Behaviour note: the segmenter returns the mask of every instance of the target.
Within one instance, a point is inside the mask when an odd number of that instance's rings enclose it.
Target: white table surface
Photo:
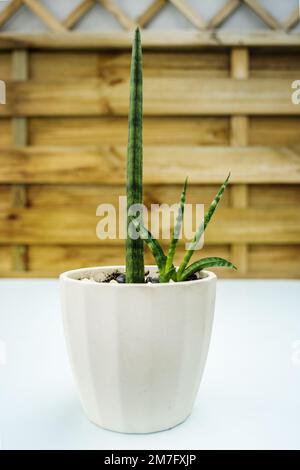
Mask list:
[[[169,431],[146,435],[124,435],[103,430],[90,423],[83,414],[72,377],[65,348],[61,321],[57,280],[1,280],[0,285],[0,448],[5,449],[216,449],[300,449],[300,281],[219,281],[214,329],[207,365],[193,414],[185,423]]]

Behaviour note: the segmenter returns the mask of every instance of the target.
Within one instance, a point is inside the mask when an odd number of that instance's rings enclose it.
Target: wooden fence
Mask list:
[[[296,22],[295,12],[282,26],[259,7],[259,2],[247,1],[274,31],[244,35],[210,31],[236,9],[240,1],[229,1],[208,25],[186,8],[185,2],[174,0],[174,4],[199,28],[197,32],[160,34],[144,31],[144,87],[145,201],[148,206],[152,203],[176,203],[186,174],[190,178],[189,202],[208,204],[229,170],[232,174],[232,183],[211,226],[207,231],[203,256],[213,254],[230,258],[240,267],[235,277],[300,277],[300,106],[292,103],[292,82],[300,78],[300,35],[287,32]],[[94,2],[85,0],[64,22],[59,22],[35,0],[17,0],[0,15],[0,26],[24,2],[55,32],[39,35],[0,33],[0,79],[7,83],[7,104],[0,106],[0,276],[54,276],[63,270],[90,265],[123,263],[123,242],[117,240],[99,241],[96,236],[96,208],[101,202],[117,204],[119,195],[124,195],[131,33],[101,34],[83,34],[67,32]],[[165,1],[157,1],[136,21],[131,20],[110,1],[102,1],[128,30],[138,22],[144,27]]]

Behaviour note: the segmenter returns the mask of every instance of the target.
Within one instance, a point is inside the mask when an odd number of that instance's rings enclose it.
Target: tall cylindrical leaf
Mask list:
[[[129,122],[127,165],[127,232],[126,255],[126,283],[144,283],[144,244],[141,238],[134,239],[130,236],[129,229],[132,216],[128,215],[129,208],[135,205],[142,205],[143,201],[142,171],[143,167],[142,127],[143,123],[143,93],[142,70],[142,55],[140,31],[137,27],[135,33],[132,54],[130,89]]]

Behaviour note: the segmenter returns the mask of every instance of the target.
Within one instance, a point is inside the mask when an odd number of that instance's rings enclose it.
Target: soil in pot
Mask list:
[[[126,282],[126,273],[116,270],[111,272],[105,273],[93,272],[86,275],[84,274],[79,280],[86,282],[108,283],[112,283],[125,284]],[[160,283],[159,276],[159,272],[153,273],[146,271],[145,274],[145,283],[150,284],[155,284]],[[198,280],[205,276],[200,272],[194,274],[189,277],[185,282]],[[170,282],[175,282],[171,280]]]

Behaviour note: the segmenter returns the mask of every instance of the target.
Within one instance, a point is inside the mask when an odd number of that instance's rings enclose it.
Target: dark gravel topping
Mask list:
[[[119,274],[117,278],[115,279],[118,283],[123,284],[121,283],[126,283],[126,278],[125,274],[121,273],[123,274]]]
[[[91,278],[89,279],[94,281],[97,282],[110,283],[111,281],[115,281],[120,284],[125,284],[126,282],[126,277],[125,273],[122,273],[118,271],[114,271],[113,273],[107,274],[104,280],[99,280]],[[146,272],[145,273],[145,283],[160,283],[159,277],[150,276],[148,271]],[[193,281],[198,279],[200,278],[196,275],[198,274],[192,274],[185,282],[189,281]],[[90,278],[86,279],[84,276],[83,280],[87,280]]]
[[[192,274],[187,280],[188,281],[193,281],[198,279],[197,275],[196,274]]]
[[[160,283],[159,278],[155,277],[150,277],[149,275],[146,279],[146,282],[149,283]]]

